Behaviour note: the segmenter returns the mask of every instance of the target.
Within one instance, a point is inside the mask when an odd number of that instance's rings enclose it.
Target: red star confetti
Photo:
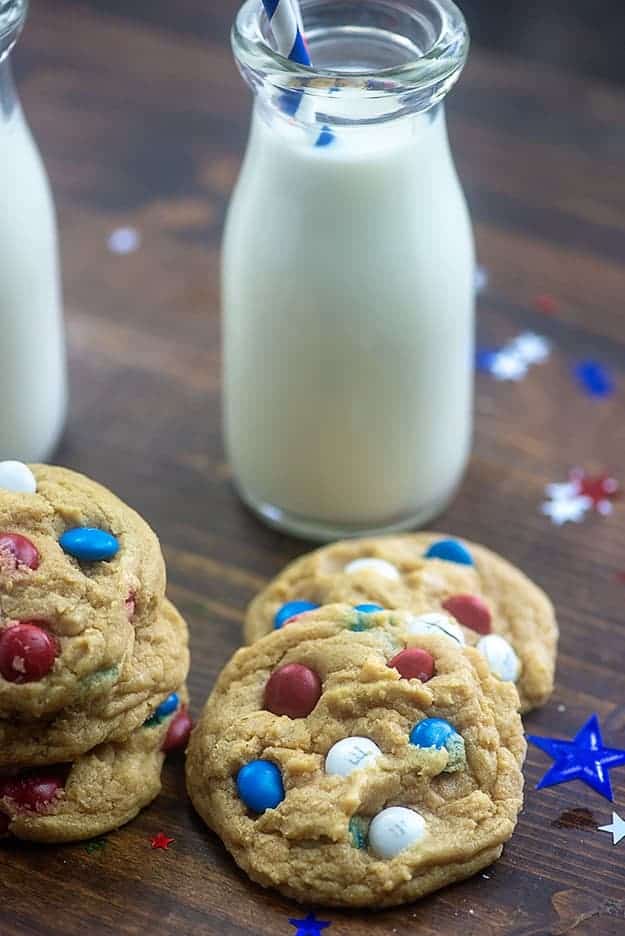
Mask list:
[[[173,838],[167,837],[163,832],[159,832],[158,834],[151,838],[151,847],[154,849],[158,849],[169,850],[169,846],[176,840]]]
[[[534,307],[543,314],[549,316],[557,314],[560,307],[559,303],[555,297],[549,294],[542,294],[535,297],[534,302]]]
[[[611,513],[613,508],[612,501],[619,496],[619,485],[617,480],[604,473],[597,476],[589,476],[582,469],[576,468],[570,472],[570,481],[576,488],[579,495],[589,498],[597,511],[604,515]]]

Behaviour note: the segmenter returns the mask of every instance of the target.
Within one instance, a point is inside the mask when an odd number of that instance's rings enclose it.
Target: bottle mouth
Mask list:
[[[29,0],[0,0],[0,61],[10,50],[18,37],[26,19],[28,11],[28,4]]]
[[[232,32],[233,48],[240,70],[254,89],[265,82],[282,91],[299,90],[309,95],[326,96],[331,92],[351,90],[370,98],[407,95],[418,108],[420,99],[429,106],[442,99],[457,80],[466,61],[469,47],[469,32],[464,17],[452,0],[301,0],[305,34],[314,66],[308,67],[292,61],[275,51],[269,23],[260,0],[246,0],[237,15]]]

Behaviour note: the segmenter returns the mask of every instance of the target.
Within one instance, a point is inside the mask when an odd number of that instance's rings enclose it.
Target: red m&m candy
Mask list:
[[[485,635],[491,633],[491,614],[489,608],[479,596],[466,594],[461,594],[450,597],[441,606],[462,625],[480,634]]]
[[[193,726],[192,720],[186,708],[181,708],[172,719],[161,749],[165,753],[186,747]]]
[[[0,781],[0,798],[8,800],[17,809],[36,812],[42,811],[56,799],[64,786],[64,777],[61,772],[53,769],[45,769],[42,773],[28,775],[21,777],[11,777]]]
[[[53,667],[59,648],[54,636],[34,622],[19,622],[0,632],[0,674],[8,681],[14,683],[26,683],[40,680],[48,674]]]
[[[3,559],[8,559],[14,569],[21,567],[28,568],[34,570],[38,568],[40,560],[39,552],[31,541],[22,535],[15,533],[0,533],[0,566]]]
[[[322,690],[321,681],[317,673],[306,666],[301,664],[294,663],[284,665],[273,672],[265,687],[264,702],[265,709],[277,715],[286,715],[292,718],[302,718],[308,716],[314,709],[321,695]]]
[[[415,678],[425,682],[433,677],[435,670],[435,665],[433,655],[426,650],[419,648],[407,648],[396,655],[389,663],[389,667],[394,668],[399,672],[402,677],[408,679]]]

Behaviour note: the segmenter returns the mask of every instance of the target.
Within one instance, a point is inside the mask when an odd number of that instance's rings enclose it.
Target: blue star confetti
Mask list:
[[[613,378],[610,372],[601,364],[597,362],[589,360],[585,360],[576,364],[573,371],[574,375],[581,387],[588,396],[598,398],[605,398],[611,396],[614,392],[615,386]]]
[[[314,914],[310,913],[305,919],[289,919],[289,923],[298,930],[293,936],[319,936],[323,930],[331,926],[330,921],[325,921],[317,920]]]
[[[528,741],[547,753],[555,762],[538,783],[536,790],[577,779],[582,781],[609,800],[613,800],[609,769],[616,766],[625,765],[625,750],[604,747],[598,717],[594,713],[571,741],[528,735]]]

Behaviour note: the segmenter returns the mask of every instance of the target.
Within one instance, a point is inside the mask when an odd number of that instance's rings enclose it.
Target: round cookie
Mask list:
[[[0,490],[0,715],[48,716],[70,705],[107,694],[120,676],[126,656],[132,653],[135,631],[150,625],[165,592],[165,567],[157,537],[141,517],[104,487],[77,473],[60,467],[31,465],[36,484],[36,492]]]
[[[107,741],[123,741],[154,712],[162,701],[186,680],[189,665],[188,634],[186,623],[172,604],[166,599],[152,626],[138,631],[133,654],[123,667],[120,677],[108,697],[95,699],[90,705],[65,709],[51,720],[0,719],[0,768],[18,763],[24,767],[72,761],[88,750]]]
[[[128,822],[160,793],[161,768],[167,752],[186,745],[190,723],[186,709],[188,696],[185,687],[177,693],[177,704],[163,717],[138,729],[125,742],[104,744],[83,755],[72,764],[38,768],[0,777],[0,837],[10,835],[22,839],[46,843],[59,843],[83,840],[104,834]]]
[[[301,602],[315,606],[342,601],[353,605],[370,604],[389,609],[406,609],[418,614],[435,611],[449,614],[462,624],[466,642],[474,645],[493,634],[504,638],[515,651],[501,661],[502,645],[488,639],[481,644],[501,676],[515,676],[523,713],[544,704],[553,690],[558,631],[553,607],[545,593],[517,568],[485,547],[438,533],[424,533],[337,542],[295,560],[252,601],[246,614],[245,639],[250,643],[282,624],[289,611],[288,602]]]
[[[494,679],[482,655],[441,634],[409,635],[411,616],[403,612],[359,613],[348,605],[327,606],[237,652],[221,674],[190,741],[187,758],[187,786],[195,807],[250,878],[299,901],[327,905],[386,907],[409,901],[470,875],[496,860],[513,831],[522,802],[522,764],[526,749],[514,685]],[[421,663],[431,658],[432,676],[424,681],[401,675],[397,657],[411,650],[421,650]],[[301,707],[297,718],[281,713],[296,696]],[[271,687],[278,678],[281,692]]]

